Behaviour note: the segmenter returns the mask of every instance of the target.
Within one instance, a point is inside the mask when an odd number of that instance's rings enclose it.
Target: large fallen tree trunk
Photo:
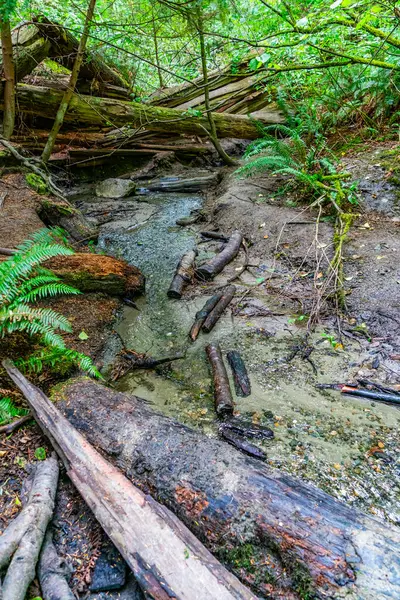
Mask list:
[[[161,600],[256,600],[255,596],[218,562],[183,524],[167,509],[139,490],[116,468],[104,459],[66,419],[43,393],[29,382],[10,361],[4,360],[3,365],[12,379],[24,394],[39,425],[52,442],[67,470],[68,475],[110,538],[128,563],[147,598]]]
[[[192,116],[185,111],[149,106],[134,102],[129,102],[74,94],[68,111],[65,117],[65,121],[102,126],[110,123],[116,127],[128,125],[149,130],[170,132],[172,128],[175,133],[185,133],[203,135],[208,131],[208,120],[206,116]],[[21,84],[17,84],[18,108],[20,112],[39,116],[51,119],[55,117],[63,92],[54,89],[43,87]],[[229,137],[247,139],[256,139],[260,134],[254,122],[246,116],[213,113],[219,137]],[[265,125],[280,123],[284,120],[280,113],[276,112],[270,119],[259,118],[260,122]],[[3,99],[0,100],[0,108],[3,109]]]
[[[242,549],[246,559],[240,567],[240,575],[249,582],[257,583],[260,593],[275,598],[338,598],[372,600],[400,597],[400,533],[398,529],[348,507],[316,488],[270,468],[259,461],[243,455],[224,442],[190,429],[154,412],[147,404],[132,396],[119,393],[87,380],[68,382],[57,394],[63,399],[59,405],[73,425],[84,432],[90,442],[110,456],[135,484],[154,495],[176,513],[215,552],[220,553],[234,568]]]

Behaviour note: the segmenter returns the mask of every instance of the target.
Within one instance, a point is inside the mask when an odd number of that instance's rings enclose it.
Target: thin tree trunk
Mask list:
[[[211,111],[210,96],[207,61],[204,35],[201,18],[200,17],[197,26],[200,44],[201,59],[204,84],[204,94],[205,106],[210,129],[209,134],[211,140],[219,155],[226,164],[230,166],[234,166],[238,163],[229,156],[222,147],[218,137],[215,122]]]
[[[58,133],[62,125],[76,86],[80,70],[84,57],[85,50],[96,3],[96,0],[90,0],[84,26],[82,35],[73,67],[68,87],[65,92],[57,113],[54,123],[47,142],[42,154],[42,158],[43,162],[47,162],[53,150]]]
[[[3,127],[3,137],[8,140],[13,133],[15,121],[15,73],[12,42],[10,24],[9,20],[1,20],[1,38],[2,50],[3,74],[5,82],[4,89],[4,104]]]
[[[152,24],[153,36],[155,56],[157,68],[159,83],[160,88],[164,87],[163,75],[162,70],[160,67],[159,48],[158,41],[157,30],[155,22],[154,9],[154,3],[152,3]]]

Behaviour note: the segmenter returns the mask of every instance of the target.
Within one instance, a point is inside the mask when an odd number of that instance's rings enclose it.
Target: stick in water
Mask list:
[[[196,269],[196,274],[199,279],[207,280],[212,279],[223,270],[225,266],[235,258],[239,252],[244,237],[240,231],[234,231],[224,249],[212,259]]]
[[[223,297],[223,293],[220,292],[208,299],[202,309],[196,313],[194,323],[190,331],[189,336],[192,341],[196,340],[203,325],[205,321],[209,314]]]
[[[228,376],[223,361],[221,350],[219,345],[209,344],[206,348],[206,353],[212,369],[214,388],[215,407],[218,416],[233,414],[234,406],[233,400],[230,388]]]
[[[197,254],[197,250],[191,250],[183,255],[178,265],[169,289],[167,293],[168,297],[172,298],[181,299],[185,286],[191,282],[194,274],[194,262]]]
[[[227,358],[231,368],[233,376],[236,394],[238,396],[243,397],[248,397],[251,393],[251,385],[247,370],[243,360],[240,355],[238,351],[231,351],[227,353]]]
[[[236,287],[232,285],[225,288],[222,298],[220,300],[212,310],[207,317],[202,327],[204,332],[209,333],[214,327],[234,297],[236,291]]]

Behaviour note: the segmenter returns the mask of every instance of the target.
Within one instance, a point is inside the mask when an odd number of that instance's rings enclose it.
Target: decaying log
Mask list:
[[[146,187],[151,191],[170,192],[180,192],[193,193],[201,191],[215,185],[220,181],[221,175],[220,173],[215,173],[210,175],[191,178],[171,180],[166,179],[152,182]]]
[[[42,463],[38,463],[32,488],[27,505],[16,519],[10,525],[0,538],[0,542],[4,551],[1,556],[0,563],[4,565],[4,559],[9,557],[12,550],[12,558],[2,585],[3,600],[24,600],[29,586],[35,577],[36,566],[48,523],[52,517],[59,472],[57,458],[51,457]],[[26,529],[20,524],[27,524]],[[31,514],[31,520],[26,516]]]
[[[57,201],[46,198],[42,201],[38,211],[40,217],[46,225],[59,226],[66,230],[75,241],[83,241],[96,240],[98,236],[98,231],[86,221],[82,213],[62,200]]]
[[[197,250],[191,250],[183,255],[178,265],[169,289],[167,293],[168,297],[173,298],[180,299],[182,296],[184,288],[192,281],[194,274],[194,264],[197,254]]]
[[[67,420],[44,394],[27,380],[9,360],[2,362],[9,375],[25,396],[39,425],[55,447],[67,470],[68,475],[107,534],[119,550],[133,572],[146,597],[156,600],[194,600],[256,600],[255,596],[227,571],[179,520],[167,509],[135,487],[119,470],[103,458]]]
[[[196,340],[205,321],[209,314],[219,302],[223,296],[223,292],[219,292],[206,301],[205,305],[203,306],[201,310],[196,313],[194,323],[190,331],[189,336],[192,341]]]
[[[196,274],[199,279],[208,280],[213,278],[224,269],[224,267],[232,261],[238,255],[244,237],[240,231],[234,231],[230,237],[228,242],[222,251],[209,261],[208,261],[196,269]]]
[[[200,116],[188,115],[186,111],[151,106],[135,102],[129,102],[92,96],[74,94],[68,111],[65,118],[66,122],[104,126],[110,123],[115,127],[129,125],[151,131],[160,131],[171,132],[171,121],[175,134],[188,133],[192,135],[205,136],[204,128],[208,129],[208,116]],[[35,115],[50,119],[54,119],[63,94],[60,90],[17,83],[18,104],[17,109],[22,113]],[[259,137],[259,131],[253,120],[247,116],[213,113],[217,131],[218,137],[230,137],[242,139],[255,139]],[[269,117],[265,119],[261,117],[256,119],[263,125],[269,125],[282,122],[282,118],[277,114],[275,120]],[[3,98],[0,98],[0,109],[3,109]]]
[[[239,352],[235,351],[231,351],[227,353],[227,358],[232,370],[236,394],[241,397],[248,397],[251,393],[251,385],[247,370],[243,360]]]
[[[39,559],[38,568],[38,574],[43,600],[76,600],[75,596],[72,591],[67,582],[71,574],[72,570],[65,560],[59,557],[53,544],[51,527],[49,527],[46,532]]]
[[[209,313],[203,324],[202,329],[204,332],[209,333],[214,327],[224,312],[231,302],[234,297],[236,290],[235,286],[227,286],[223,292],[221,299]]]
[[[261,596],[285,600],[309,597],[320,599],[373,600],[400,597],[400,533],[398,528],[349,507],[313,486],[242,454],[221,440],[211,438],[198,430],[193,430],[153,411],[149,405],[131,395],[119,393],[88,380],[83,379],[68,382],[57,394],[63,398],[59,404],[71,423],[85,433],[90,442],[110,456],[135,484],[157,496],[170,508],[215,552],[222,552],[228,564],[235,568],[236,548],[249,551],[258,569],[266,565],[265,577],[255,582],[255,575],[243,563],[240,576],[256,586]]]
[[[214,392],[215,408],[218,416],[232,415],[234,410],[234,405],[230,388],[229,380],[223,360],[221,350],[218,344],[210,344],[206,346],[206,353],[212,369]]]

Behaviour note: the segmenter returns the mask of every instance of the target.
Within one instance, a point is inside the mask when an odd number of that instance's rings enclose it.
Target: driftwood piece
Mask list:
[[[161,365],[169,363],[176,360],[179,360],[185,357],[185,353],[179,353],[171,357],[165,357],[158,359],[156,359],[146,354],[141,354],[129,349],[125,349],[119,353],[118,358],[113,367],[111,376],[111,380],[114,381],[125,375],[132,370],[137,369],[153,369]]]
[[[274,438],[274,432],[269,428],[236,418],[231,418],[220,425],[220,429],[221,428],[228,430],[228,429],[243,436],[258,439],[270,439]]]
[[[235,351],[231,351],[227,353],[227,358],[231,368],[233,376],[236,394],[241,397],[248,397],[251,393],[251,385],[250,381],[245,364],[239,352]]]
[[[223,360],[221,350],[219,345],[209,344],[206,348],[206,353],[211,366],[213,378],[215,407],[217,415],[222,416],[233,414],[234,406],[228,377]]]
[[[135,487],[121,472],[102,457],[65,418],[42,392],[28,381],[7,359],[3,364],[9,375],[25,396],[39,425],[52,442],[63,462],[70,478],[110,538],[119,550],[133,572],[146,597],[156,600],[194,600],[256,600],[254,595],[218,562],[183,524],[167,509]]]
[[[156,107],[138,103],[78,94],[74,94],[65,117],[65,123],[71,122],[96,126],[106,126],[111,122],[114,127],[121,127],[126,125],[151,131],[171,132],[171,122],[174,122],[174,131],[178,134],[186,133],[203,136],[209,125],[207,116],[192,116],[181,110]],[[17,87],[18,101],[17,110],[21,113],[36,115],[53,120],[63,95],[63,91],[44,87],[35,86],[19,83]],[[236,115],[213,113],[218,137],[232,137],[242,139],[256,139],[259,135],[259,131],[253,120],[244,115]],[[256,119],[264,125],[271,125],[271,119],[261,117]],[[0,98],[0,109],[3,109],[3,98]]]
[[[196,340],[205,321],[209,314],[219,302],[223,296],[223,292],[219,292],[206,301],[205,305],[203,306],[201,310],[197,312],[195,316],[195,320],[190,331],[189,336],[192,341]]]
[[[35,476],[27,507],[20,514],[4,533],[0,540],[5,538],[4,547],[7,551],[3,554],[1,564],[13,548],[13,555],[2,585],[3,600],[24,600],[28,588],[35,576],[36,566],[48,523],[52,517],[59,472],[57,459],[52,457],[37,465]],[[20,524],[29,522],[22,535],[23,528]],[[26,515],[32,513],[32,517],[29,521]]]
[[[258,595],[282,600],[312,598],[321,599],[372,600],[400,598],[400,531],[397,527],[355,510],[313,486],[242,454],[226,443],[184,426],[156,412],[147,404],[131,395],[118,393],[95,382],[83,379],[67,382],[59,393],[63,399],[59,405],[73,425],[83,431],[90,441],[107,454],[135,483],[157,495],[215,552],[223,552],[227,563],[234,569],[238,549],[245,543],[258,569],[264,564],[270,576],[255,582],[251,566],[241,565],[240,577],[256,586]]]
[[[208,261],[196,269],[196,275],[201,279],[208,280],[213,278],[224,269],[224,267],[232,261],[237,255],[242,244],[243,236],[240,231],[234,231],[224,249],[212,259]]]
[[[221,178],[221,173],[213,173],[206,176],[200,176],[191,178],[171,180],[161,180],[152,182],[147,185],[147,187],[150,191],[167,192],[181,192],[192,193],[199,192],[212,186],[217,185]]]
[[[57,553],[52,538],[52,532],[50,526],[46,532],[40,555],[38,566],[38,574],[43,600],[76,600],[74,595],[67,582],[71,574],[71,569],[64,559],[60,558]]]
[[[400,396],[394,394],[390,394],[381,392],[374,392],[369,390],[359,389],[348,386],[343,386],[341,389],[341,393],[347,395],[368,399],[374,401],[379,401],[397,405],[400,405]]]
[[[226,287],[221,298],[214,308],[211,310],[203,324],[202,328],[204,332],[209,333],[214,327],[234,297],[236,290],[234,285]]]
[[[214,239],[216,240],[220,240],[224,242],[228,242],[229,238],[223,234],[219,233],[220,232],[208,231],[202,231],[201,234],[204,238]]]
[[[191,250],[183,255],[178,265],[169,289],[167,293],[168,297],[173,298],[180,299],[182,296],[184,288],[192,281],[194,274],[194,264],[197,253],[197,250]]]
[[[219,427],[220,436],[233,446],[239,450],[252,457],[261,460],[266,460],[267,457],[264,451],[253,444],[247,441],[246,437],[236,432],[231,429],[223,427],[223,425]]]

